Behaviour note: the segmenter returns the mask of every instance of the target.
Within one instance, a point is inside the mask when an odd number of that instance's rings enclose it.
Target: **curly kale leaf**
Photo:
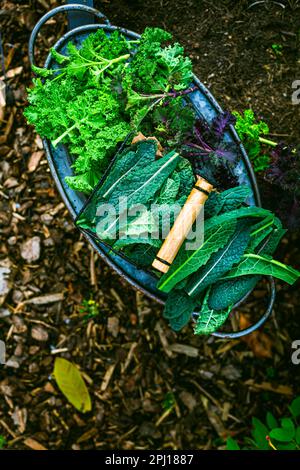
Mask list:
[[[91,61],[98,60],[100,58],[104,58],[109,60],[114,59],[129,52],[130,48],[130,43],[126,40],[124,36],[117,31],[115,31],[108,35],[101,28],[94,33],[89,35],[84,41],[80,49],[80,53],[82,57]]]
[[[167,91],[172,88],[175,90],[180,90],[186,88],[192,80],[192,68],[190,59],[183,56],[183,48],[177,43],[171,46],[164,47],[161,45],[173,37],[168,33],[158,28],[147,28],[142,35],[139,47],[127,71],[134,79],[134,86],[137,91],[144,93],[154,93]]]
[[[33,80],[34,87],[28,91],[28,99],[30,106],[25,110],[24,114],[30,124],[34,125],[38,133],[43,137],[53,140],[67,130],[72,124],[70,117],[66,114],[66,109],[73,100],[75,96],[79,96],[83,91],[81,84],[75,80],[65,79],[61,80],[58,87],[56,80],[48,80],[43,84],[39,78]]]
[[[168,87],[175,90],[180,90],[185,88],[189,85],[193,78],[191,60],[187,57],[183,56],[184,51],[183,47],[176,43],[174,45],[166,47],[157,53],[158,63],[161,74],[161,78],[157,80],[163,90],[167,81]]]
[[[253,110],[247,108],[242,115],[234,110],[232,114],[235,116],[236,120],[235,128],[239,136],[243,142],[251,160],[255,171],[258,172],[265,170],[269,167],[270,161],[269,155],[264,153],[261,144],[266,143],[273,145],[274,143],[261,137],[269,133],[268,125],[263,120],[257,121],[256,119]]]
[[[93,169],[93,170],[74,176],[67,176],[65,179],[66,182],[71,189],[85,193],[90,193],[96,185],[101,177],[101,173],[97,173],[97,171]]]

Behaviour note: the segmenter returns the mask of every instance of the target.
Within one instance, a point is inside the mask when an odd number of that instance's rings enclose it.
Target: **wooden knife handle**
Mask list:
[[[153,261],[152,266],[162,272],[166,273],[191,229],[193,224],[198,216],[210,193],[213,189],[213,186],[202,177],[198,176],[197,180],[184,205],[175,221],[173,226],[156,256],[156,259]]]

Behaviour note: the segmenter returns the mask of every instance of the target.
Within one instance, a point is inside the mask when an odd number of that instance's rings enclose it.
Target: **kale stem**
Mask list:
[[[273,147],[276,147],[278,145],[277,142],[271,141],[273,140],[266,139],[262,137],[260,137],[258,138],[259,142],[269,145]]]
[[[51,80],[52,82],[59,79],[60,78],[65,75],[66,75],[66,71],[63,72],[59,74],[54,78]],[[61,70],[65,70],[63,69],[58,69]]]
[[[111,64],[124,60],[128,60],[126,59],[130,58],[130,54],[126,54],[121,56],[120,56],[114,59],[111,59],[110,62]]]
[[[161,102],[164,97],[164,95],[161,95],[163,96],[159,98],[151,104],[148,108],[146,112],[143,116],[138,122],[135,127],[138,128],[143,120],[144,120],[148,113],[157,105]]]
[[[78,123],[75,123],[56,139],[53,142],[52,140],[52,144],[55,148],[60,141],[61,143],[61,140],[69,134],[72,130],[76,128],[77,124]]]
[[[102,74],[103,72],[113,64],[119,62],[123,60],[127,60],[130,56],[130,54],[126,54],[121,56],[120,56],[114,59],[109,60],[105,66],[102,69],[95,71],[95,74],[98,75]],[[102,62],[97,63],[97,62],[93,65],[97,65],[101,63]]]

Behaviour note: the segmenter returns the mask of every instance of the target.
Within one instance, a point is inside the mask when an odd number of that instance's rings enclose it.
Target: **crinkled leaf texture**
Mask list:
[[[210,217],[237,209],[239,209],[251,194],[251,189],[245,185],[241,185],[224,191],[220,193],[212,192],[209,197],[205,205],[205,216],[206,218]]]
[[[239,262],[246,249],[250,239],[250,224],[246,221],[239,224],[234,234],[225,247],[222,248],[212,255],[207,264],[202,268],[193,274],[186,287],[186,290],[188,294],[194,297],[198,296],[202,291],[222,277],[226,273],[230,270],[235,263]]]
[[[234,305],[244,297],[249,292],[253,289],[260,280],[261,276],[253,274],[254,275],[247,275],[217,282],[217,283],[212,286],[208,302],[210,307],[217,310],[221,310]],[[267,226],[267,229],[264,228],[267,224],[261,226],[261,232],[257,233],[254,230],[254,236],[252,229],[251,240],[246,252],[249,252],[250,248],[256,248],[260,243],[260,246],[257,252],[263,255],[272,255],[277,248],[278,244],[285,232],[284,229],[271,227]],[[261,244],[261,233],[263,237],[263,244]],[[271,234],[269,233],[269,229],[271,230]]]
[[[159,289],[165,292],[169,292],[174,286],[191,274],[196,271],[208,261],[212,254],[224,246],[235,231],[236,221],[232,220],[226,224],[218,226],[205,233],[205,237],[204,241],[199,248],[192,252],[185,251],[185,246],[183,246],[181,252],[166,274],[162,277],[158,285]]]
[[[222,311],[216,311],[208,306],[208,299],[210,291],[209,288],[206,294],[200,311],[194,329],[194,333],[197,335],[207,335],[212,333],[220,328],[227,319],[231,309],[230,308],[226,310]]]
[[[280,279],[286,282],[291,285],[295,283],[300,277],[300,272],[293,268],[273,259],[269,256],[263,256],[255,254],[245,254],[242,260],[237,267],[233,268],[230,272],[223,277],[223,279],[229,279],[234,278],[240,276],[245,276],[250,274],[254,274],[270,276]]]
[[[178,331],[184,327],[189,321],[196,305],[196,301],[189,296],[183,290],[173,290],[168,296],[163,314],[164,318],[170,321],[169,322],[170,326],[174,331]]]
[[[121,196],[124,201],[127,197],[127,206],[128,210],[139,204],[146,204],[154,195],[173,171],[179,162],[180,158],[177,153],[171,152],[158,160],[154,161],[143,168],[130,174],[126,175],[122,181],[121,188],[116,187],[107,199],[104,199],[104,203],[113,205],[115,208],[119,207]],[[122,212],[118,212],[118,215],[111,220],[109,215],[101,219],[101,224],[99,218],[97,222],[96,232],[100,239],[107,240],[115,239],[115,234],[118,229],[124,229],[120,225]],[[103,202],[99,201],[98,210]]]

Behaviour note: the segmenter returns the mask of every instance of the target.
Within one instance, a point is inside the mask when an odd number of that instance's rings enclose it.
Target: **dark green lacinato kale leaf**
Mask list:
[[[237,278],[226,281],[222,281],[217,283],[212,286],[210,294],[208,301],[209,308],[217,311],[226,309],[231,308],[247,295],[256,285],[260,281],[260,276],[246,276],[242,278]]]
[[[117,188],[121,191],[124,179],[132,175],[137,171],[142,170],[147,165],[155,161],[155,154],[157,147],[157,143],[153,140],[140,141],[136,145],[131,145],[126,148],[120,153],[118,155],[105,179],[102,183],[101,187],[97,189],[97,198],[103,197],[107,199],[113,191]]]
[[[169,293],[165,306],[164,310],[163,315],[169,322],[170,326],[174,331],[178,331],[182,329],[190,320],[193,312],[195,308],[196,304],[195,300],[186,294],[185,290],[174,290]]]
[[[204,267],[200,269],[192,275],[186,287],[186,291],[190,296],[195,297],[205,290],[209,286],[220,279],[221,277],[231,269],[233,265],[239,262],[245,251],[250,239],[250,226],[249,221],[242,221],[237,227],[235,232],[232,237],[226,245],[211,256],[209,260]]]
[[[163,275],[158,284],[159,289],[165,292],[170,292],[170,290],[189,275],[198,271],[201,266],[204,266],[213,254],[214,253],[222,248],[233,234],[236,228],[236,219],[226,224],[215,227],[212,230],[204,232],[204,239],[202,244],[195,250],[190,252],[186,250],[185,245],[182,248],[167,273]]]
[[[153,148],[152,155],[148,164],[134,171],[128,171],[115,187],[108,197],[98,200],[98,214],[103,202],[109,204],[115,207],[116,213],[112,220],[110,214],[99,215],[96,219],[98,238],[110,240],[115,238],[117,234],[121,232],[127,234],[133,223],[137,228],[135,216],[136,211],[135,207],[148,202],[162,186],[167,179],[174,170],[179,162],[180,158],[174,151],[166,155],[158,160],[154,160],[156,149],[155,141],[150,141]],[[148,213],[145,213],[143,220],[139,219],[140,226],[145,229],[138,231],[144,239],[147,233],[155,229],[155,225],[152,221],[151,216],[149,221]],[[133,219],[128,221],[128,217],[122,217],[123,209],[120,205],[120,196],[123,201],[126,199],[128,214],[133,213]],[[138,233],[130,231],[129,237],[136,238]],[[147,158],[149,154],[147,151]]]
[[[229,212],[223,213],[217,216],[212,217],[208,219],[205,223],[206,223],[206,230],[213,228],[221,224],[225,224],[229,221],[234,219],[238,221],[244,218],[258,219],[262,219],[273,215],[270,211],[259,207],[253,206],[248,206],[246,207],[242,207],[238,209],[232,210]]]
[[[208,303],[208,299],[210,294],[210,289],[208,289],[201,307],[194,329],[194,333],[197,335],[207,335],[212,333],[219,329],[227,319],[229,315],[231,309],[229,307],[227,310],[217,311],[210,307]]]
[[[158,285],[159,289],[168,292],[176,285],[202,266],[208,261],[212,254],[224,246],[232,234],[237,222],[240,224],[239,219],[250,218],[265,218],[272,215],[270,212],[264,209],[255,207],[242,207],[242,208],[230,211],[210,218],[205,221],[204,230],[204,243],[197,249],[192,251],[186,250],[186,244],[183,245],[169,270],[160,280]]]
[[[148,163],[146,167],[140,168],[136,171],[128,173],[122,180],[120,185],[117,185],[107,199],[107,202],[114,204],[118,204],[120,196],[127,199],[128,206],[140,204],[146,204],[149,200],[164,183],[171,173],[173,172],[181,158],[176,152],[171,152],[157,160],[151,161]],[[155,156],[155,147],[153,152]]]
[[[180,178],[180,184],[178,193],[177,198],[178,200],[185,199],[187,198],[191,191],[195,181],[194,175],[191,164],[185,159],[181,159],[175,171],[177,172]]]
[[[220,193],[214,192],[211,193],[205,205],[205,217],[207,218],[237,209],[239,209],[247,200],[252,193],[251,189],[245,185],[241,185],[224,191]]]
[[[137,243],[131,246],[131,244],[123,248],[122,253],[138,266],[142,268],[151,266],[151,265],[155,258],[157,251],[157,247],[147,244],[141,243]]]
[[[95,232],[96,216],[97,206],[105,199],[107,200],[112,193],[116,190],[122,193],[122,187],[124,178],[129,178],[137,171],[142,169],[150,163],[155,161],[155,154],[157,146],[156,142],[153,140],[141,141],[135,145],[129,146],[117,154],[115,160],[106,176],[93,194],[88,204],[78,218],[76,222],[79,227],[88,228]]]
[[[141,232],[137,230],[137,237],[133,238],[132,234],[130,232],[131,227],[129,226],[128,232],[126,238],[121,238],[115,241],[112,246],[115,250],[119,250],[125,247],[127,247],[131,245],[149,245],[157,249],[159,249],[163,242],[159,239],[155,239],[150,236],[143,238],[140,235]],[[147,231],[146,230],[148,227],[143,228],[142,226],[143,231]]]
[[[156,203],[159,204],[168,204],[174,203],[177,197],[180,185],[180,177],[179,175],[175,170],[166,181],[162,187],[157,198]]]
[[[102,231],[106,231],[109,216],[99,214],[102,204],[113,204],[117,218],[110,230],[118,236],[115,242],[111,233],[107,234],[107,239],[114,249],[126,252],[130,259],[136,259],[129,245],[141,245],[139,252],[149,249],[144,245],[149,245],[158,249],[162,243],[161,234],[168,232],[176,216],[180,209],[178,195],[182,180],[185,184],[193,182],[193,176],[189,162],[182,162],[181,158],[175,156],[174,163],[172,153],[156,161],[156,155],[157,144],[155,140],[145,140],[129,146],[119,153],[105,178],[97,188],[85,209],[80,215],[76,222],[81,227],[97,233],[100,238],[104,239]],[[129,208],[127,217],[123,219],[118,207],[119,197],[124,196],[125,187]],[[173,202],[177,212],[172,212]],[[141,201],[146,205],[140,208]],[[170,225],[167,223],[170,218]],[[189,175],[192,181],[187,176]]]
[[[291,285],[295,283],[299,279],[300,273],[295,269],[291,267],[285,265],[267,255],[251,254],[250,253],[244,255],[240,263],[223,277],[223,279],[230,279],[235,278],[240,276],[253,275],[257,274],[259,275],[272,276],[276,278],[280,279],[286,282]]]
[[[261,278],[261,275],[250,274],[243,276],[221,281],[218,282],[212,286],[208,302],[210,307],[217,310],[222,310],[234,305],[242,299],[254,288]],[[263,240],[260,239],[259,248],[257,244],[253,244],[253,239],[255,240],[260,234],[252,228],[251,239],[246,252],[251,252],[250,249],[255,247],[257,250],[257,254],[271,256],[275,251],[281,239],[285,232],[281,227],[281,222],[277,219],[276,224],[269,227],[271,229],[271,233],[267,230],[261,227],[261,232],[263,236]]]
[[[263,219],[252,227],[251,235],[251,239],[247,249],[245,253],[261,253],[271,255],[275,252],[280,241],[286,232],[286,229],[283,229],[281,222],[278,218],[272,215]]]

